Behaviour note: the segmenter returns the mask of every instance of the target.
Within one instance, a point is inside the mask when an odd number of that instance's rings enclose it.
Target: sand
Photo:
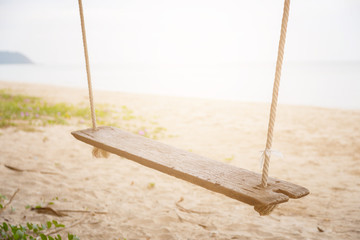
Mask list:
[[[273,157],[270,166],[270,175],[285,180],[307,187],[311,193],[304,198],[279,205],[270,216],[261,217],[250,206],[139,165],[114,155],[107,159],[96,159],[91,156],[91,147],[74,139],[70,132],[90,125],[90,119],[84,124],[39,127],[38,131],[23,131],[13,127],[0,129],[0,193],[9,197],[20,188],[10,206],[0,214],[0,222],[23,223],[29,221],[41,223],[54,219],[67,225],[61,233],[71,232],[83,239],[274,239],[360,239],[360,168],[360,111],[320,108],[316,107],[279,105],[272,149],[282,152],[283,158]],[[109,104],[115,107],[125,105],[147,119],[154,119],[168,131],[159,141],[220,161],[226,161],[232,165],[259,172],[259,152],[264,148],[267,126],[269,105],[262,103],[247,103],[232,101],[211,100],[95,91],[95,101],[100,104]],[[42,97],[51,102],[83,103],[87,101],[87,90],[31,84],[0,82],[0,88],[19,93]],[[80,210],[89,212],[66,212],[67,216],[59,217],[30,211],[26,206],[45,205],[50,202],[55,202],[51,207],[57,210]],[[37,171],[18,172],[4,166],[9,165],[22,169]]]

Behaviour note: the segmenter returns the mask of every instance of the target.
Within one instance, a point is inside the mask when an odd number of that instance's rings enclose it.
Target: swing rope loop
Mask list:
[[[265,152],[269,151],[271,152],[273,133],[276,115],[276,111],[278,99],[278,95],[280,82],[282,65],[283,61],[284,49],[286,37],[288,19],[289,15],[290,0],[285,0],[284,5],[283,15],[281,28],[281,32],[278,49],[278,53],[276,65],[276,69],[274,82],[272,99],[268,129],[266,145]],[[264,188],[267,187],[268,175],[270,159],[271,154],[265,154],[265,160],[263,165],[262,178],[261,186]]]

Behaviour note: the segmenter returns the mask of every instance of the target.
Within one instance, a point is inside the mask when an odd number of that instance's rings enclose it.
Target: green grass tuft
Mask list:
[[[21,130],[31,132],[39,131],[36,127],[43,126],[61,124],[61,125],[91,123],[90,109],[81,105],[75,105],[64,103],[51,103],[47,102],[43,99],[36,97],[19,94],[14,94],[5,90],[0,90],[0,128],[11,127],[16,127]],[[165,137],[166,128],[159,126],[157,122],[135,114],[133,110],[124,105],[120,107],[105,105],[107,104],[97,104],[95,112],[98,126],[104,125],[117,127],[149,138],[157,139]]]
[[[51,104],[45,101],[40,98],[18,94],[11,94],[4,90],[0,90],[0,128],[15,126],[26,125],[43,126],[57,124],[67,124],[69,119],[73,117],[78,117],[85,118],[89,117],[89,110],[85,108],[76,107],[70,104],[60,103]]]

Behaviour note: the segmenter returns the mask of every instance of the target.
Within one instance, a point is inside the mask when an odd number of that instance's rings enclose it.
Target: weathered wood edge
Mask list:
[[[143,165],[192,183],[203,187],[209,190],[220,193],[253,206],[256,208],[262,208],[268,206],[273,206],[287,201],[291,198],[300,198],[310,193],[306,188],[281,180],[273,178],[269,178],[269,185],[267,189],[262,189],[259,187],[254,187],[259,191],[263,192],[265,195],[271,193],[278,193],[276,198],[264,201],[252,197],[246,194],[234,191],[231,189],[225,188],[217,183],[207,181],[177,170],[140,157],[117,148],[112,147],[90,138],[94,137],[87,132],[94,132],[93,128],[81,130],[72,132],[72,134],[76,139],[120,156],[137,162]],[[137,138],[144,138],[143,141],[149,141],[156,142],[156,144],[168,145],[137,135],[133,134]],[[248,172],[250,171],[232,166],[231,167],[239,171]],[[114,129],[110,127],[99,127],[99,130]],[[253,174],[256,174],[260,180],[260,174],[250,172]],[[215,160],[208,159],[210,164]],[[184,152],[188,152],[178,149],[176,149]],[[205,158],[198,155],[199,158]],[[115,130],[119,131],[123,131],[119,129]],[[188,153],[193,155],[193,153]],[[174,147],[170,147],[175,149]]]

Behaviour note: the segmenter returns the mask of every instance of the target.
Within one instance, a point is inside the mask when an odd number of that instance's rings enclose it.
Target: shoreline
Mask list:
[[[116,94],[136,97],[161,98],[165,99],[170,98],[187,100],[216,102],[230,103],[247,104],[262,105],[266,105],[270,108],[271,102],[257,101],[243,101],[235,99],[212,98],[175,95],[168,95],[152,93],[125,92],[117,90],[113,90],[93,89],[96,98],[96,94],[98,94],[102,97],[106,95],[107,93],[112,95]],[[45,89],[47,88],[52,89],[61,89],[61,91],[69,91],[87,96],[88,92],[87,86],[85,83],[84,87],[67,86],[61,85],[56,85],[40,83],[32,83],[17,81],[8,81],[0,80],[0,85],[1,89],[8,87],[21,93],[25,93],[29,91],[33,94],[37,94],[43,98],[43,93],[39,92],[36,88]],[[351,111],[360,112],[360,109],[343,107],[343,108],[301,104],[289,104],[280,102],[277,106],[282,106],[288,108],[304,108],[323,109],[328,110]],[[66,100],[67,98],[60,97],[60,99]],[[53,91],[57,94],[59,94],[58,91]],[[98,101],[103,102],[101,98]]]

